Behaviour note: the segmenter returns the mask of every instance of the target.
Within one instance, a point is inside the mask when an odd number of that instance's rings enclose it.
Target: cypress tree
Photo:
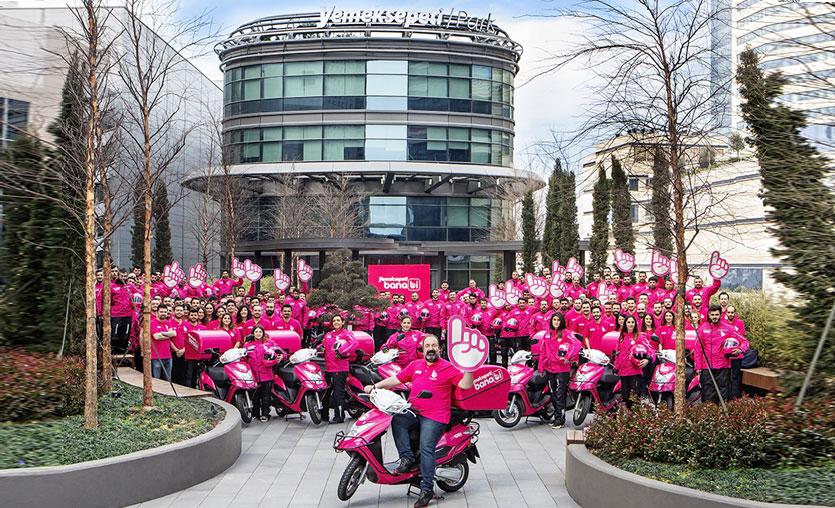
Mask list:
[[[594,186],[592,195],[593,205],[592,213],[593,217],[592,233],[589,244],[590,252],[590,268],[592,273],[600,273],[606,265],[609,242],[609,218],[610,204],[609,181],[606,174],[605,168],[601,165],[598,171],[598,179]]]
[[[83,162],[86,149],[83,142],[84,112],[81,103],[85,93],[85,86],[78,55],[74,54],[69,63],[68,71],[63,90],[60,114],[48,128],[55,141],[54,163],[62,175],[61,192],[60,196],[63,206],[51,206],[52,226],[46,230],[47,238],[44,243],[51,248],[45,253],[44,264],[45,287],[52,288],[45,297],[43,313],[64,315],[69,304],[67,319],[68,351],[79,354],[83,351],[85,324],[84,291],[85,273],[83,268],[84,236],[80,222],[67,219],[67,211],[72,210],[71,216],[82,217],[85,207],[83,190],[86,177]],[[60,341],[63,336],[64,320],[55,319],[42,322],[42,329],[50,341]]]
[[[653,228],[653,244],[655,248],[661,251],[667,256],[671,256],[673,252],[672,225],[672,219],[670,214],[671,200],[671,179],[670,170],[661,147],[656,147],[653,160],[653,174],[651,204],[651,208],[654,219]]]
[[[579,237],[575,188],[576,184],[575,175],[573,172],[569,171],[564,173],[561,184],[561,190],[560,194],[562,199],[559,218],[560,228],[560,260],[563,265],[567,264],[568,259],[572,257],[579,258]]]
[[[561,235],[560,222],[560,208],[562,200],[560,195],[563,175],[560,160],[557,158],[548,185],[548,191],[546,197],[546,215],[543,233],[542,248],[543,262],[549,264],[556,259],[560,259],[560,239]]]
[[[758,66],[759,58],[753,50],[741,52],[736,78],[740,86],[742,116],[748,126],[751,136],[748,141],[754,148],[759,163],[762,185],[762,196],[770,226],[769,231],[779,240],[779,247],[772,249],[772,254],[782,260],[791,271],[777,270],[774,274],[775,279],[802,296],[796,305],[798,320],[794,325],[808,337],[808,354],[820,338],[826,320],[835,300],[835,294],[832,290],[832,265],[835,258],[835,194],[824,184],[828,163],[800,132],[807,125],[805,114],[776,102],[788,80],[780,73],[764,74]],[[829,339],[817,366],[830,372],[835,371],[835,341]]]
[[[632,253],[634,253],[634,232],[632,228],[631,211],[631,199],[628,187],[627,177],[618,159],[612,154],[611,200],[612,212],[612,227],[615,245],[615,248]]]
[[[23,134],[8,146],[5,155],[6,161],[30,177],[19,183],[22,188],[16,195],[4,197],[3,201],[6,229],[3,244],[3,265],[5,269],[6,288],[2,296],[2,310],[0,314],[0,332],[7,344],[24,346],[39,350],[48,350],[55,345],[55,337],[43,334],[40,329],[40,320],[31,318],[45,308],[46,293],[53,290],[44,286],[45,278],[44,260],[49,247],[44,244],[46,230],[51,227],[52,203],[49,199],[31,197],[33,192],[52,194],[51,181],[45,177],[43,168],[46,163],[45,149],[39,141]]]
[[[522,202],[522,212],[521,216],[522,222],[522,229],[523,271],[533,273],[535,258],[538,246],[538,242],[536,230],[536,217],[535,204],[533,196],[533,191],[529,190],[525,195]]]
[[[168,198],[166,185],[162,181],[158,181],[155,189],[152,214],[154,223],[154,249],[152,253],[152,263],[154,271],[162,271],[165,265],[171,263],[173,259],[173,255],[171,245],[171,233],[169,217],[170,205]]]
[[[133,205],[133,224],[131,228],[131,261],[133,266],[144,267],[144,235],[145,231],[143,203],[143,190],[145,185],[143,180],[140,175],[136,180],[134,187]]]

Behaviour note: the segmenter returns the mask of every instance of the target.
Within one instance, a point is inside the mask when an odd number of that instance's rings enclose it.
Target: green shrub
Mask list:
[[[0,421],[11,421],[15,422],[60,417],[77,414],[83,411],[84,403],[84,363],[80,358],[68,357],[58,361],[52,354],[31,353],[20,349],[0,348]]]
[[[802,370],[806,368],[811,358],[811,347],[806,336],[795,327],[790,326],[790,322],[795,319],[795,312],[787,306],[777,302],[762,291],[742,291],[729,294],[730,302],[736,309],[738,315],[746,325],[746,337],[753,348],[757,349],[762,364],[769,367],[792,370]],[[718,303],[718,296],[714,296],[711,303]]]
[[[612,414],[600,414],[586,432],[586,444],[604,459],[614,461],[637,459],[707,469],[727,469],[753,467],[816,465],[831,460],[835,455],[835,402],[817,401],[808,405],[802,413],[793,414],[789,403],[776,399],[755,399],[746,397],[728,403],[729,415],[725,416],[720,407],[713,404],[702,404],[689,409],[685,418],[677,419],[670,411],[662,410],[657,413],[651,408],[641,407]]]

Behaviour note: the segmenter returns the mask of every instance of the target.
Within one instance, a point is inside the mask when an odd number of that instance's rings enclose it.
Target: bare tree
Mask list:
[[[582,43],[554,56],[550,66],[542,72],[550,72],[577,61],[588,65],[596,74],[600,84],[592,89],[595,98],[588,121],[579,135],[602,134],[611,139],[625,130],[641,139],[651,135],[654,145],[662,148],[672,176],[673,229],[678,271],[676,306],[676,348],[677,356],[675,404],[678,416],[684,415],[684,295],[688,272],[687,250],[694,237],[687,239],[688,221],[697,233],[699,224],[712,204],[708,193],[699,195],[695,191],[710,183],[699,173],[698,148],[711,145],[716,90],[722,90],[710,79],[711,59],[715,56],[708,43],[711,25],[723,22],[706,0],[634,0],[624,4],[608,0],[585,0],[575,9],[555,12],[556,16],[572,18],[581,22],[584,27]]]
[[[174,20],[174,4],[159,5],[146,0],[126,0],[125,16],[118,19],[124,29],[125,53],[117,70],[124,89],[124,110],[127,118],[123,130],[126,151],[135,155],[141,177],[144,218],[144,281],[141,342],[143,361],[143,405],[153,406],[151,375],[150,301],[151,297],[151,228],[153,191],[159,181],[166,183],[173,166],[181,155],[192,126],[186,120],[181,109],[190,92],[181,55],[207,43],[209,24],[203,15],[183,21]]]
[[[328,238],[357,238],[362,236],[363,226],[360,220],[360,212],[362,203],[367,194],[351,183],[346,175],[342,174],[328,175],[321,184],[321,188],[311,194],[310,209],[315,211],[314,221],[314,229],[321,231],[321,236]]]

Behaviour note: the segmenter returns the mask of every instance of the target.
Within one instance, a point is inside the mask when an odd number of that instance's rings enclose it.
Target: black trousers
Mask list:
[[[564,415],[569,381],[570,379],[570,372],[559,372],[557,373],[547,373],[546,377],[551,395],[551,399],[555,409],[555,419],[564,423],[565,418]]]
[[[497,365],[497,349],[499,348],[497,334],[492,334],[488,336],[489,346],[488,359],[488,363],[493,365]]]
[[[188,386],[186,377],[187,371],[187,363],[184,356],[177,356],[176,353],[172,353],[172,381],[177,384]]]
[[[508,365],[510,352],[512,350],[514,353],[519,350],[520,342],[523,337],[499,337],[498,340],[502,355],[502,366],[507,369]]]
[[[124,317],[111,317],[111,349],[114,354],[122,354],[127,351],[132,319],[129,315]]]
[[[637,398],[639,394],[639,386],[641,382],[642,375],[638,375],[624,376],[620,377],[622,398],[628,410],[633,404],[632,395],[633,392]]]
[[[731,360],[730,377],[729,400],[735,399],[741,397],[741,372],[742,358]]]
[[[260,381],[254,395],[253,406],[253,418],[259,418],[262,416],[270,416],[271,400],[271,396],[273,381]]]
[[[346,397],[346,393],[345,389],[348,372],[325,372],[326,378],[331,387],[330,394],[323,402],[323,408],[326,413],[330,407],[339,408],[344,408]]]
[[[642,398],[648,395],[648,387],[652,379],[653,373],[658,362],[657,360],[647,364],[642,370],[642,375],[640,380],[639,393]]]
[[[199,360],[186,360],[185,373],[185,377],[184,381],[186,386],[194,388],[198,387],[197,386],[197,380]]]
[[[710,376],[707,370],[703,370],[699,378],[701,387],[702,401],[707,402],[719,403],[719,394],[720,392],[724,400],[728,400],[730,391],[730,368],[725,368],[721,369],[710,369],[714,377],[719,388],[719,393],[717,393]]]
[[[373,336],[375,347],[375,351],[378,351],[388,338],[385,335],[386,328],[378,325],[376,325],[373,332]]]

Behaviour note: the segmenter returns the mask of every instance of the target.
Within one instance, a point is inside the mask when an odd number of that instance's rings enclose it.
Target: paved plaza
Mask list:
[[[254,422],[243,430],[242,454],[234,465],[222,474],[187,490],[138,505],[143,508],[230,507],[240,508],[261,506],[273,508],[292,507],[411,507],[417,497],[406,498],[406,486],[383,486],[366,482],[360,485],[349,503],[340,501],[336,494],[339,479],[349,460],[345,453],[336,453],[332,448],[333,436],[339,429],[349,429],[353,419],[342,425],[314,425],[307,420],[292,419],[288,421],[274,418],[270,423]],[[521,424],[513,429],[503,429],[491,419],[477,419],[481,426],[478,446],[481,458],[477,464],[471,464],[469,478],[464,488],[456,493],[445,494],[445,499],[433,502],[431,506],[488,508],[493,507],[548,507],[569,508],[579,506],[569,497],[564,484],[565,444],[565,429],[555,430],[549,426],[537,423]],[[385,459],[389,461],[397,458],[390,432],[384,437]]]

